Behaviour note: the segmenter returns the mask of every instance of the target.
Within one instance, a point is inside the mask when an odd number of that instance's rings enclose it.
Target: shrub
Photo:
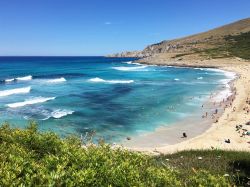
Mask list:
[[[38,132],[36,124],[32,123],[24,130],[10,128],[9,125],[3,125],[0,129],[0,186],[182,186],[186,185],[199,186],[205,185],[211,183],[211,186],[221,186],[227,183],[223,177],[206,172],[199,174],[195,174],[189,179],[187,184],[182,178],[180,174],[177,170],[163,164],[159,164],[154,157],[135,152],[131,152],[124,149],[113,149],[108,145],[104,144],[98,145],[93,145],[83,148],[79,139],[74,137],[69,137],[65,139],[61,139],[55,134],[51,132],[44,133]]]

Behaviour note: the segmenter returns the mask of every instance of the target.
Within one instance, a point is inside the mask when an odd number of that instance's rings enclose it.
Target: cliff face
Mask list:
[[[209,31],[194,35],[178,39],[166,41],[166,40],[159,43],[147,46],[144,50],[140,51],[125,52],[114,54],[108,56],[115,57],[137,57],[141,58],[144,57],[148,57],[160,54],[168,53],[179,54],[188,54],[203,50],[212,49],[218,46],[224,45],[226,36],[233,35],[231,36],[237,35],[248,32],[250,32],[250,18],[248,18],[217,28]]]

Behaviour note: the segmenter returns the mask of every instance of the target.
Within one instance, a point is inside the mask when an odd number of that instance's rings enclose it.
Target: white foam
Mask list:
[[[123,63],[136,65],[140,65],[142,64],[131,61],[127,61],[129,62],[125,62]]]
[[[74,113],[74,111],[68,110],[63,110],[59,109],[57,110],[56,110],[52,112],[51,111],[51,116],[54,118],[58,119],[65,116],[70,115]]]
[[[176,78],[173,80],[178,81],[181,79]]]
[[[213,97],[213,101],[220,102],[224,100],[222,99],[225,99],[232,95],[232,92],[230,88],[227,88],[223,90],[218,93]]]
[[[231,80],[232,79],[222,79],[217,82],[220,84],[227,85]]]
[[[118,67],[113,67],[111,68],[117,70],[122,71],[139,71],[146,68],[148,66],[141,66],[131,67],[122,66]]]
[[[211,68],[207,68],[204,70],[211,71],[221,73],[222,73],[227,77],[231,79],[234,79],[236,77],[236,73],[232,72],[219,69]]]
[[[196,79],[201,80],[203,79],[203,77],[199,77]]]
[[[50,100],[54,100],[56,98],[54,97],[47,97],[49,98],[41,97],[36,97],[38,98],[29,99],[31,100],[26,100],[22,102],[13,103],[5,105],[11,108],[15,108],[22,107],[28,105],[30,105],[40,103],[46,102]]]
[[[227,71],[224,72],[225,76],[227,76],[230,80],[231,78],[231,80],[236,78],[236,73]]]
[[[31,89],[31,87],[25,87],[23,88],[18,88],[7,90],[0,91],[0,97],[1,97],[17,94],[22,94],[29,93]]]
[[[14,78],[17,80],[22,81],[27,81],[32,79],[32,76],[30,74],[29,76],[21,77]]]
[[[11,82],[15,80],[16,79],[12,78],[10,79],[6,79],[5,82]]]
[[[133,80],[105,80],[98,77],[94,78],[92,78],[87,81],[101,83],[119,84],[127,84],[132,83],[135,81]]]
[[[201,68],[193,68],[195,69],[203,71],[205,69]]]
[[[57,83],[66,82],[66,79],[63,77],[59,78],[53,79],[46,81],[49,83]]]
[[[227,71],[215,68],[205,68],[206,71],[210,71],[223,73]]]

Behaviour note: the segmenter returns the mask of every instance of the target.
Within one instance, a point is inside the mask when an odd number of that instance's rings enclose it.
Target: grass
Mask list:
[[[191,174],[200,170],[205,170],[210,172],[216,175],[222,175],[229,174],[228,178],[232,184],[240,185],[245,186],[250,186],[250,152],[225,151],[219,150],[194,150],[190,151],[184,151],[169,155],[162,155],[156,158],[159,163],[163,163],[179,170],[183,178],[188,178]]]
[[[216,42],[212,45],[216,47],[213,47],[205,49],[199,49],[195,48],[192,52],[187,53],[178,54],[172,58],[175,58],[185,56],[187,55],[198,54],[203,57],[211,59],[225,58],[232,57],[237,57],[248,60],[250,59],[250,32],[246,32],[248,33],[242,33],[238,35],[231,35],[225,36],[223,40],[219,40],[219,42]]]
[[[250,59],[250,32],[246,32],[248,33],[242,33],[239,35],[234,36],[230,36],[230,35],[225,37],[225,39],[227,42],[229,46],[228,50],[231,55],[245,59]]]
[[[240,58],[249,60],[250,58],[250,32],[246,32],[248,33],[242,33],[238,35],[233,35],[235,36],[229,35],[224,37],[224,42],[217,44],[217,47],[201,50],[196,51],[196,53],[200,53],[202,56],[206,56],[209,58],[213,58],[213,59],[217,58],[234,57],[238,57]]]
[[[136,152],[132,152],[122,149],[112,149],[109,145],[102,143],[98,145],[92,145],[86,148],[82,147],[83,143],[77,137],[70,137],[62,139],[52,132],[43,133],[38,131],[36,124],[32,123],[25,129],[12,128],[7,124],[0,126],[0,186],[218,186],[247,185],[249,181],[250,161],[250,152],[231,152],[214,150],[212,151],[185,151],[170,155],[151,156]],[[230,176],[223,176],[228,173]],[[201,161],[197,157],[202,157]]]

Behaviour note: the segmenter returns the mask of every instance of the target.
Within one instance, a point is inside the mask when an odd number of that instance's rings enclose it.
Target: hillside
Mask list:
[[[125,52],[112,55],[110,56],[116,57],[120,56],[121,57],[129,56],[134,57],[149,57],[153,56],[162,55],[166,58],[170,58],[181,57],[188,55],[197,55],[203,58],[211,57],[216,59],[216,56],[221,57],[233,56],[245,57],[241,55],[238,55],[237,51],[239,48],[235,48],[233,45],[239,41],[244,47],[245,53],[247,52],[249,54],[250,50],[249,45],[250,47],[250,17],[218,28],[213,29],[209,31],[201,33],[178,39],[172,40],[166,40],[159,43],[150,45],[146,47],[143,51],[129,52]],[[214,56],[214,52],[219,53]],[[212,56],[209,54],[212,53]]]

